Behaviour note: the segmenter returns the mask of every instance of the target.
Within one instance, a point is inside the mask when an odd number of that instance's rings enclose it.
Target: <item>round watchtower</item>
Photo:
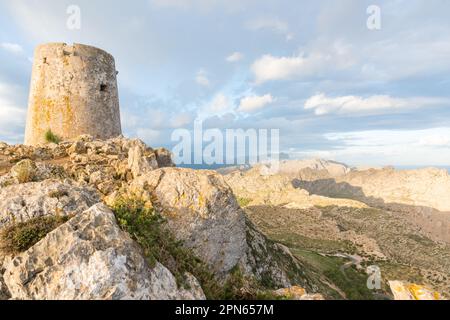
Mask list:
[[[50,132],[63,140],[71,139],[83,134],[88,134],[100,139],[107,139],[121,134],[121,129],[119,103],[117,83],[117,73],[113,56],[102,50],[94,47],[79,44],[69,45],[62,43],[51,43],[38,46],[35,51],[30,91],[25,138],[25,145],[34,145],[46,143]]]

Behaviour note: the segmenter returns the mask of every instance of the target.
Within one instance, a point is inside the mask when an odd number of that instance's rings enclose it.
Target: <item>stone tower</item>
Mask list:
[[[62,43],[51,43],[38,46],[35,52],[30,91],[25,138],[25,145],[34,145],[46,143],[45,135],[49,130],[63,140],[71,139],[83,134],[88,134],[100,139],[105,139],[121,135],[121,129],[119,103],[115,64],[113,56],[104,51],[94,47],[78,44],[72,46]]]

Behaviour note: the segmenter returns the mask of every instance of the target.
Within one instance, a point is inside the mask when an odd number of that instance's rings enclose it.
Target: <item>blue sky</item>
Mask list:
[[[450,2],[446,0],[395,0],[387,1],[339,0],[300,1],[228,0],[160,0],[130,1],[0,0],[0,141],[22,143],[32,62],[33,49],[38,43],[49,42],[83,43],[101,47],[115,56],[119,76],[122,122],[125,135],[142,139],[152,146],[172,147],[171,132],[177,128],[192,128],[194,119],[203,118],[207,127],[280,129],[281,150],[292,158],[319,157],[358,165],[450,165]],[[66,26],[68,5],[79,5],[81,12],[81,30],[69,30]],[[373,3],[381,8],[381,30],[367,29],[367,7]]]

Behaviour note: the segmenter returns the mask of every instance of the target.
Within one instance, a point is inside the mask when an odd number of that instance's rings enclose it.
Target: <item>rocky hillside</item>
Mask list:
[[[334,285],[341,295],[349,299],[394,298],[389,281],[424,284],[450,297],[450,278],[450,214],[431,208],[412,205],[419,203],[424,204],[426,198],[437,208],[445,208],[448,197],[444,197],[444,191],[449,185],[447,173],[438,170],[396,171],[392,169],[358,171],[354,168],[346,173],[341,172],[336,174],[323,168],[301,165],[299,170],[283,171],[274,175],[266,175],[260,166],[228,173],[224,177],[244,207],[251,221],[270,238],[289,247],[296,258],[303,263],[312,275]],[[382,290],[368,290],[366,284],[368,277],[366,268],[372,265],[379,267],[383,278]],[[387,200],[379,202],[361,192],[361,188]],[[388,203],[396,198],[397,204]]]
[[[174,168],[168,150],[148,148],[143,142],[120,137],[106,141],[96,140],[89,136],[83,136],[73,141],[36,147],[0,145],[0,299],[247,299],[280,297],[295,299],[322,299],[321,291],[327,297],[331,297],[329,284],[313,277],[303,264],[291,254],[288,248],[269,239],[259,231],[239,205],[232,191],[222,176],[212,171],[198,171]]]

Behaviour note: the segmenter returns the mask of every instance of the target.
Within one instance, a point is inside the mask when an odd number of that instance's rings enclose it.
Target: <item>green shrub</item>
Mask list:
[[[252,200],[247,198],[241,198],[241,197],[237,199],[239,205],[243,208],[247,206],[251,203]]]
[[[61,141],[60,137],[59,137],[55,134],[49,129],[45,134],[45,141],[48,143],[52,143],[59,144]]]
[[[49,233],[61,225],[69,220],[69,217],[51,216],[46,216],[32,219],[25,222],[18,223],[7,227],[2,230],[0,234],[0,249],[7,254],[11,254],[14,255],[26,251],[42,239]]]

